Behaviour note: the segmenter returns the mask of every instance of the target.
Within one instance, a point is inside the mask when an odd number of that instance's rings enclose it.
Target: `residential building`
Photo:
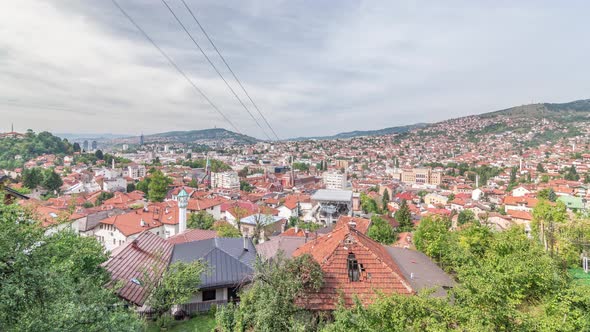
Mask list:
[[[211,187],[214,188],[230,189],[235,190],[240,190],[240,181],[237,172],[233,171],[227,171],[225,172],[219,172],[215,173],[215,172],[211,173]]]
[[[325,186],[326,189],[342,190],[346,188],[347,186],[347,177],[346,172],[342,173],[334,171],[335,172],[324,172],[323,175],[323,182]]]

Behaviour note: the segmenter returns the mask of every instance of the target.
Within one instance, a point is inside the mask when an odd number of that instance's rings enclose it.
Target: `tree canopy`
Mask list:
[[[0,205],[0,285],[0,329],[6,331],[101,331],[105,330],[136,331],[142,326],[136,315],[124,307],[112,290],[103,287],[110,279],[106,271],[99,265],[107,259],[100,244],[93,237],[81,237],[68,230],[61,231],[51,236],[45,236],[44,231],[28,213],[15,205]]]
[[[73,146],[67,141],[55,136],[48,132],[42,132],[36,135],[32,130],[28,130],[23,138],[14,138],[10,137],[0,138],[0,168],[12,169],[23,166],[24,162],[41,155],[46,154],[53,154],[61,156],[73,153]],[[19,159],[15,158],[20,155]]]
[[[188,228],[208,230],[213,228],[215,221],[214,217],[210,214],[205,211],[199,211],[196,213],[191,213],[188,218],[187,225]]]

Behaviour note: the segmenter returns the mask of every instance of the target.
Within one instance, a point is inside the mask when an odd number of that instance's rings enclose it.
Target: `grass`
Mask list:
[[[209,332],[214,330],[215,324],[215,317],[211,313],[206,315],[199,315],[195,316],[188,320],[174,321],[171,327],[162,330],[157,326],[156,322],[150,321],[148,322],[146,327],[145,332],[155,332],[159,331],[176,332]]]
[[[574,282],[578,282],[578,283],[586,285],[590,285],[590,273],[585,273],[583,269],[581,268],[572,268],[568,270],[568,271],[574,280]]]

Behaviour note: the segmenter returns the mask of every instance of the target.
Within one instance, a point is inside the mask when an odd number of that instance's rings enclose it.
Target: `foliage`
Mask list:
[[[369,237],[376,241],[387,245],[392,243],[396,241],[397,235],[395,231],[391,225],[388,221],[378,216],[373,216],[371,219],[371,224],[367,234]]]
[[[366,194],[365,193],[361,193],[360,197],[361,207],[364,213],[380,213],[380,210],[377,204],[377,202]]]
[[[95,156],[98,160],[102,160],[104,159],[104,155],[102,151],[100,150],[96,150],[95,152]]]
[[[382,206],[385,211],[387,208],[387,206],[390,201],[390,199],[389,190],[385,189],[387,190],[384,190],[382,198]]]
[[[31,159],[44,154],[48,154],[63,155],[73,153],[73,147],[67,140],[63,140],[55,136],[48,132],[43,132],[36,134],[29,129],[23,138],[14,138],[8,137],[0,139],[0,169],[12,169],[22,167],[24,162]],[[15,159],[16,156],[21,156],[20,160]]]
[[[574,165],[570,166],[572,167],[569,167],[564,175],[564,179],[570,181],[577,181],[580,179],[580,175],[578,174],[576,169]]]
[[[100,244],[91,237],[81,237],[68,230],[64,230],[50,236],[45,236],[43,231],[27,212],[14,205],[8,206],[1,205],[0,210],[0,285],[0,329],[7,331],[100,331],[104,330],[137,331],[140,326],[138,318],[130,311],[123,306],[112,290],[103,287],[110,279],[106,271],[99,265],[107,259]]]
[[[63,180],[62,180],[60,175],[56,173],[53,169],[46,169],[43,173],[43,180],[41,184],[44,188],[50,191],[58,191],[63,184]]]
[[[293,169],[305,172],[309,171],[309,166],[307,163],[295,162],[292,165]]]
[[[98,196],[95,202],[95,206],[101,206],[103,203],[105,201],[113,197],[114,197],[114,193],[110,192],[101,192]]]
[[[189,215],[187,224],[188,228],[196,229],[200,229],[207,230],[212,229],[215,220],[212,215],[204,211],[199,211],[196,213],[192,213]]]
[[[167,270],[164,271],[160,280],[154,288],[148,300],[149,305],[160,315],[170,310],[173,305],[182,304],[187,302],[192,298],[201,282],[201,274],[207,270],[206,264],[199,260],[188,263],[180,261],[175,262],[169,265]]]
[[[40,185],[43,180],[43,174],[41,169],[36,167],[32,168],[24,169],[22,173],[22,178],[23,186],[28,188],[30,189],[34,189],[38,186]]]
[[[146,177],[142,180],[137,182],[136,187],[135,185],[136,190],[142,191],[146,196],[147,197],[149,193],[149,185],[151,181],[152,180],[148,177]]]
[[[413,229],[413,225],[411,213],[410,209],[406,201],[407,200],[402,200],[399,209],[395,212],[394,217],[399,224],[399,227],[400,231],[405,232],[414,230]]]
[[[463,210],[459,213],[457,221],[458,225],[463,225],[467,223],[474,222],[477,220],[475,215],[473,211],[471,210]]]
[[[247,192],[251,192],[253,190],[253,186],[248,182],[246,181],[240,180],[240,190]]]
[[[241,237],[242,235],[239,230],[228,222],[224,221],[218,221],[214,223],[213,228],[217,233],[218,237],[227,237],[234,238]]]
[[[252,283],[240,293],[241,302],[239,306],[232,305],[224,306],[217,311],[216,318],[218,330],[226,332],[233,331],[300,331],[314,329],[315,323],[311,314],[300,308],[296,305],[296,301],[305,301],[306,294],[319,290],[323,284],[323,275],[320,265],[309,255],[304,255],[291,259],[286,259],[280,254],[276,259],[267,261],[257,260],[255,264],[255,271]]]
[[[150,179],[148,187],[148,192],[147,194],[150,201],[155,202],[162,202],[166,196],[168,190],[168,186],[172,183],[172,179],[164,175],[160,170],[157,170],[150,175]]]
[[[210,169],[211,172],[219,172],[228,171],[232,169],[230,168],[232,167],[220,160],[214,159],[209,159]],[[205,168],[206,166],[207,160],[205,159],[197,159],[193,160],[187,160],[182,163],[182,165],[187,166],[193,168]]]
[[[128,183],[126,187],[126,192],[132,192],[136,190],[136,185],[133,183]]]

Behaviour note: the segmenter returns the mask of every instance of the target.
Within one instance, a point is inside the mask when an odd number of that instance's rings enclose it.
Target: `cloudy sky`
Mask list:
[[[281,138],[314,135],[327,135],[345,131],[374,129],[420,122],[431,122],[534,102],[561,102],[590,98],[590,44],[588,40],[590,4],[586,1],[320,1],[186,0],[189,5],[268,120]],[[0,12],[0,131],[5,131],[13,121],[17,130],[47,130],[55,132],[136,134],[230,126],[152,46],[109,0],[18,0],[5,4]],[[230,120],[243,133],[261,138],[266,136],[231,93],[160,0],[117,0],[120,4]],[[180,0],[166,0],[243,100],[247,100]],[[246,103],[262,125],[258,111]]]

